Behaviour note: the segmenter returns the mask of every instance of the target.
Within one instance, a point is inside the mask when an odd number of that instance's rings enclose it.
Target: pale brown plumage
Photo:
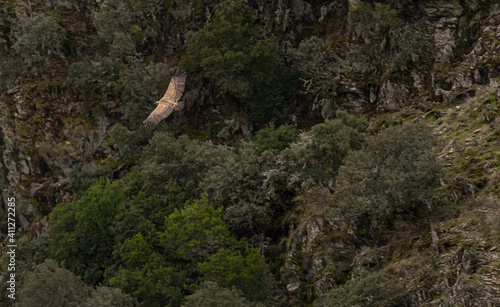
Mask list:
[[[182,95],[185,88],[185,83],[187,75],[186,72],[180,69],[176,69],[173,75],[167,90],[164,96],[157,102],[158,105],[152,112],[144,122],[144,125],[148,128],[153,128],[162,120],[166,118],[171,114],[173,110],[181,110],[184,106],[184,102],[180,101]]]

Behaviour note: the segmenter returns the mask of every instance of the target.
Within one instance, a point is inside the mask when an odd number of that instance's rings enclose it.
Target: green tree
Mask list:
[[[180,63],[188,72],[203,71],[203,75],[211,81],[244,103],[248,109],[252,118],[261,121],[267,120],[275,114],[282,112],[284,107],[290,104],[290,100],[298,89],[298,80],[289,68],[285,66],[273,37],[264,37],[262,32],[254,21],[253,12],[249,6],[238,0],[226,0],[217,5],[214,9],[214,16],[188,43],[187,51]]]
[[[143,191],[151,195],[156,194],[162,199],[168,194],[166,184],[170,181],[174,181],[185,191],[188,198],[200,196],[199,183],[213,166],[219,164],[226,159],[230,152],[227,147],[214,145],[210,142],[204,142],[191,140],[184,136],[176,138],[170,133],[156,133],[150,141],[148,146],[144,149],[141,160],[140,171],[144,182]]]
[[[137,298],[144,306],[179,306],[186,293],[185,286],[193,284],[200,275],[196,263],[205,261],[223,247],[237,247],[243,244],[234,239],[230,234],[222,219],[222,209],[215,209],[208,204],[206,197],[201,199],[186,202],[183,209],[177,209],[164,219],[164,230],[155,232],[140,232],[129,238],[115,248],[114,254],[118,260],[119,267],[116,271],[108,270],[108,280],[110,284],[121,289]]]
[[[143,306],[179,306],[185,294],[183,288],[185,284],[189,284],[184,271],[180,266],[168,262],[164,254],[158,252],[158,247],[155,243],[157,240],[155,233],[143,236],[140,232],[133,237],[125,241],[116,251],[121,259],[121,265],[117,272],[113,276],[109,276],[108,281],[111,285],[120,288],[124,291],[131,294],[139,300]]]
[[[325,120],[324,123],[313,126],[310,133],[312,138],[311,146],[314,154],[314,158],[321,163],[323,167],[327,168],[331,172],[336,172],[342,163],[342,159],[347,155],[350,150],[356,150],[361,148],[361,145],[364,140],[364,134],[369,124],[364,120],[351,115],[344,111],[336,111],[336,119],[332,120]]]
[[[227,288],[235,287],[244,293],[244,295],[248,300],[264,302],[270,298],[271,290],[269,285],[266,279],[268,274],[264,260],[258,250],[252,247],[247,247],[244,254],[237,250],[233,250],[225,248],[219,250],[216,254],[212,256],[205,262],[199,264],[199,268],[203,274],[202,280],[209,280],[217,282],[219,286]]]
[[[328,179],[335,183],[338,169],[342,165],[344,157],[352,150],[360,149],[368,124],[364,119],[359,119],[351,115],[344,111],[337,111],[335,120],[325,120],[325,122],[312,127],[311,131],[301,134],[300,140],[283,151],[278,160],[283,172],[290,174],[288,177],[288,184],[297,188],[307,188],[317,183],[322,183],[327,186]]]
[[[117,89],[117,80],[119,76],[119,64],[106,57],[95,56],[90,58],[81,60],[70,65],[68,69],[68,84],[79,93],[84,94],[100,94],[104,100],[110,95],[114,95]]]
[[[297,48],[290,48],[287,52],[287,57],[292,64],[293,68],[300,72],[303,85],[301,92],[314,96],[314,103],[313,108],[319,108],[324,119],[329,119],[333,118],[335,114],[335,110],[339,108],[338,101],[336,101],[338,82],[335,76],[338,72],[338,56],[324,43],[322,39],[315,36],[301,40]]]
[[[49,259],[44,262],[36,266],[33,271],[27,272],[17,298],[15,306],[25,306],[29,307],[34,306],[117,306],[136,306],[137,302],[131,297],[121,292],[120,290],[106,287],[99,287],[95,289],[84,284],[79,278],[68,271],[58,266],[55,261]]]
[[[148,142],[152,135],[152,131],[146,128],[142,125],[136,130],[129,130],[125,127],[120,124],[115,124],[110,130],[110,139],[113,143],[114,147],[119,150],[118,151],[123,161],[129,165],[134,165],[139,159],[141,154],[142,148],[148,144]]]
[[[159,234],[160,242],[164,248],[166,253],[174,256],[175,258],[194,263],[198,263],[207,259],[221,248],[236,245],[237,241],[232,237],[222,218],[222,208],[215,209],[209,204],[205,194],[201,199],[186,202],[184,209],[177,210],[166,218],[164,227],[165,231]]]
[[[108,55],[114,59],[130,60],[132,57],[137,56],[136,49],[136,39],[142,36],[141,29],[133,24],[132,13],[126,2],[114,0],[105,0],[99,7],[99,8],[92,16],[92,22],[97,32],[97,35],[94,40],[94,45],[100,48],[104,55]]]
[[[139,233],[145,235],[156,231],[155,225],[148,217],[146,211],[142,207],[150,206],[161,207],[156,199],[146,197],[144,193],[140,192],[137,196],[133,196],[129,206],[123,206],[115,216],[113,224],[110,228],[116,242],[119,244]]]
[[[50,56],[62,56],[63,44],[66,39],[66,31],[57,22],[54,17],[43,14],[33,14],[29,16],[18,15],[16,24],[14,30],[15,41],[13,48],[17,54],[21,56],[30,68],[34,68],[40,73],[47,74],[49,67],[47,61]]]
[[[429,127],[422,124],[406,124],[402,126],[388,128],[376,135],[368,138],[363,148],[345,159],[344,164],[339,171],[338,183],[339,187],[335,194],[340,203],[340,208],[345,216],[358,217],[367,214],[373,220],[384,221],[394,214],[414,216],[419,210],[429,208],[435,189],[439,187],[439,180],[442,170],[442,166],[437,159],[435,148],[438,144],[438,140]]]
[[[211,168],[199,186],[208,194],[212,203],[225,208],[224,219],[232,231],[243,236],[248,236],[256,232],[261,231],[270,223],[274,210],[273,205],[281,206],[281,189],[287,186],[279,185],[276,190],[274,185],[265,186],[265,171],[275,167],[276,154],[274,150],[265,151],[259,157],[255,152],[254,146],[246,143],[239,149],[239,153],[233,153],[220,163]]]
[[[111,262],[111,257],[115,241],[111,228],[114,222],[114,218],[118,210],[119,205],[125,201],[124,191],[117,182],[101,179],[86,191],[83,197],[75,204],[64,205],[56,207],[54,214],[55,222],[50,229],[51,242],[50,247],[50,252],[55,259],[64,262],[67,269],[83,278],[86,283],[97,284],[103,281],[103,271]]]
[[[273,122],[265,128],[258,131],[255,136],[256,138],[253,144],[254,144],[256,152],[259,156],[264,150],[271,149],[282,150],[287,147],[291,143],[296,142],[299,138],[299,133],[295,127],[290,125],[283,125],[276,129],[275,128]]]

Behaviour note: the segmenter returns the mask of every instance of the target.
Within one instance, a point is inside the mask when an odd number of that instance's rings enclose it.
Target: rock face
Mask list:
[[[330,207],[331,201],[331,196],[327,188],[313,188],[303,195],[301,199],[297,201],[295,205],[301,208],[301,214],[297,216],[295,221],[290,227],[290,233],[287,244],[288,248],[285,258],[285,262],[281,270],[281,282],[286,286],[286,291],[292,302],[297,302],[311,301],[316,297],[325,295],[334,285],[342,279],[343,272],[348,269],[345,265],[347,259],[352,257],[353,246],[349,238],[353,235],[352,230],[348,231],[346,225]]]
[[[69,103],[66,107],[54,106],[43,106],[31,96],[34,89],[29,87],[17,87],[8,92],[8,96],[0,101],[1,114],[0,118],[1,134],[3,138],[0,182],[2,191],[2,205],[0,212],[7,212],[7,198],[15,197],[16,203],[16,211],[18,232],[28,231],[30,237],[46,233],[48,229],[48,222],[41,222],[51,209],[58,204],[71,201],[70,187],[70,176],[74,166],[91,162],[95,154],[99,152],[109,157],[113,156],[110,148],[104,141],[109,125],[103,117],[94,128],[72,127],[68,124],[63,128],[58,120],[59,116],[66,116],[72,112],[72,108],[78,108],[76,103]],[[3,231],[8,228],[4,224],[0,231],[2,237],[6,235]],[[46,107],[52,108],[50,113],[44,111]],[[0,222],[5,224],[6,220]]]
[[[480,5],[467,0],[465,9],[459,1],[408,1],[398,7],[375,2],[354,0],[348,2],[347,25],[345,30],[337,28],[337,33],[344,31],[344,38],[347,42],[336,48],[339,64],[334,77],[339,80],[336,100],[339,107],[359,112],[371,108],[381,111],[394,111],[421,101],[421,98],[436,100],[449,100],[448,91],[456,91],[476,85],[484,85],[497,76],[499,68],[497,53],[498,43],[497,31],[498,23],[498,4],[490,4],[488,12],[479,10]]]
[[[463,9],[458,0],[453,1],[432,1],[422,5],[422,8],[427,16],[429,22],[434,29],[433,37],[437,49],[436,60],[439,62],[448,62],[453,53],[453,51],[456,46],[456,42],[458,34],[458,18],[463,14]]]
[[[325,92],[325,97],[316,96],[311,100],[325,101],[320,114],[331,119],[336,108],[347,109],[352,112],[375,111],[397,111],[409,106],[437,103],[457,103],[477,96],[478,87],[489,87],[496,90],[496,97],[500,99],[500,4],[492,0],[437,0],[379,1],[347,0],[324,2],[296,0],[256,0],[254,4],[256,18],[269,31],[295,46],[306,37],[318,36],[330,53],[322,65],[328,67],[318,79],[320,86],[309,93]],[[384,246],[364,248],[351,225],[347,225],[336,213],[328,189],[316,188],[305,193],[294,205],[303,210],[295,216],[290,226],[280,281],[291,305],[307,304],[324,295],[333,287],[385,260],[387,269],[398,275],[407,287],[409,306],[500,306],[500,252],[491,236],[499,234],[499,229],[481,229],[478,225],[495,225],[494,219],[498,219],[498,204],[481,207],[471,217],[464,213],[448,222],[436,225],[425,234],[410,235],[415,247],[400,259],[398,252]],[[116,153],[107,142],[110,122],[91,111],[92,107],[70,99],[52,83],[44,93],[39,93],[33,85],[13,86],[0,95],[0,147],[2,151],[0,162],[0,215],[4,216],[8,197],[15,197],[19,230],[28,232],[33,236],[46,234],[49,224],[46,216],[55,205],[73,200],[70,178],[75,169],[98,164],[113,163]],[[176,3],[171,16],[161,16],[165,6],[164,1],[130,1],[148,4],[146,9],[137,13],[144,36],[137,44],[145,44],[156,39],[167,42],[172,63],[177,61],[189,35],[197,31],[209,19],[214,3],[187,1]],[[43,0],[48,8],[81,13],[98,8],[104,1]],[[219,138],[229,138],[236,131],[248,132],[253,129],[242,119],[235,117],[221,122],[226,128],[221,130]],[[468,112],[475,112],[495,130],[498,105],[479,110],[473,105]],[[12,39],[7,36],[11,29],[2,17],[0,21],[0,49],[7,52]],[[199,79],[196,91],[187,94],[188,99],[197,100],[210,99],[213,89],[203,87]],[[462,195],[474,196],[477,191],[471,180],[456,177],[457,185],[462,185]],[[453,139],[446,148],[446,154],[456,154],[460,149]],[[6,220],[0,221],[0,240],[5,238]],[[435,129],[442,135],[450,127],[443,123]],[[483,170],[496,172],[496,166],[482,165]],[[468,107],[460,105],[449,113],[461,112]],[[88,112],[89,125],[78,118]],[[465,142],[474,143],[477,139],[470,135]],[[459,199],[460,193],[453,191],[452,199]],[[89,29],[71,30],[83,33]]]

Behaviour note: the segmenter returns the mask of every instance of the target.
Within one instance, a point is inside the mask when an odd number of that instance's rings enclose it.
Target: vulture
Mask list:
[[[155,102],[157,106],[143,123],[144,123],[145,127],[152,129],[162,120],[166,118],[175,110],[181,110],[184,106],[184,102],[179,100],[181,97],[185,88],[185,84],[187,73],[180,69],[175,69],[169,85],[167,90],[165,94],[159,101]]]

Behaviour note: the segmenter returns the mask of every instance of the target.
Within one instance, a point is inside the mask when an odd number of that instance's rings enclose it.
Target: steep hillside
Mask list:
[[[0,117],[2,158],[0,162],[1,214],[0,238],[7,243],[8,198],[16,198],[16,233],[18,241],[19,289],[36,289],[36,279],[48,273],[71,279],[70,295],[75,302],[104,302],[112,296],[124,304],[156,306],[188,304],[195,306],[210,299],[241,305],[326,306],[492,306],[500,304],[500,222],[500,116],[500,5],[494,0],[400,0],[382,1],[344,0],[325,2],[294,0],[225,1],[219,2],[182,0],[26,1],[11,0],[0,3]],[[184,110],[173,114],[151,131],[141,125],[165,90],[176,66],[188,71]],[[7,257],[2,258],[2,302],[13,303],[5,294]],[[20,304],[50,298],[29,296],[29,290],[19,290]]]

